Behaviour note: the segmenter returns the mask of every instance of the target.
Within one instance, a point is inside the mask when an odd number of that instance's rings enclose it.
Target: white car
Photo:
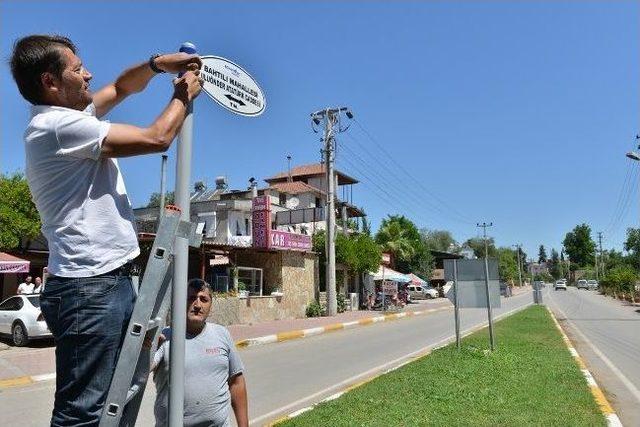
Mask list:
[[[587,280],[587,285],[589,290],[594,290],[598,289],[599,285],[598,281],[594,280]]]
[[[406,287],[411,299],[433,299],[438,297],[438,291],[435,289],[430,287],[419,285],[410,285]]]
[[[565,280],[557,280],[554,285],[554,290],[562,290],[567,291],[567,287],[566,282]]]
[[[17,295],[9,298],[0,303],[0,334],[6,335],[10,335],[15,346],[24,346],[32,339],[51,338],[52,336],[44,319],[40,309],[40,297],[37,293],[32,295]]]
[[[589,288],[589,286],[587,280],[583,279],[579,279],[581,280],[578,280],[577,285],[576,284],[577,289],[583,289],[588,290]]]

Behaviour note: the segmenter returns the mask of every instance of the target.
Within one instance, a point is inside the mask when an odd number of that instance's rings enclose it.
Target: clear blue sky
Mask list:
[[[146,60],[152,53],[176,51],[182,41],[194,41],[201,54],[217,54],[239,63],[253,75],[267,93],[267,110],[259,119],[234,116],[203,95],[196,103],[193,181],[202,179],[212,186],[216,175],[227,175],[233,188],[245,188],[249,177],[264,178],[286,168],[286,154],[292,154],[294,165],[318,161],[320,144],[309,123],[309,112],[327,106],[348,105],[377,144],[355,124],[339,139],[346,147],[338,152],[338,167],[363,181],[354,188],[354,203],[364,207],[376,226],[385,214],[404,213],[422,227],[450,230],[459,241],[479,234],[474,221],[493,221],[490,233],[500,246],[523,242],[529,255],[537,253],[537,245],[560,248],[565,232],[584,221],[595,231],[616,231],[605,236],[605,246],[621,248],[624,228],[639,223],[637,187],[628,184],[638,179],[637,166],[623,155],[635,146],[634,135],[639,132],[639,2],[475,2],[401,3],[275,2],[243,3],[165,2],[0,2],[2,58],[8,59],[14,39],[33,33],[59,33],[69,36],[78,46],[85,65],[94,74],[93,89],[112,81],[126,66]],[[0,170],[6,173],[24,169],[23,131],[28,119],[28,107],[18,93],[6,66],[1,78],[1,129]],[[127,101],[107,117],[110,121],[149,125],[171,95],[170,76],[157,76],[145,92]],[[159,186],[160,158],[156,155],[121,160],[124,176],[134,206],[142,206]],[[622,188],[628,209],[612,230]],[[173,186],[175,147],[170,150],[169,187]],[[461,222],[451,207],[471,221]],[[425,188],[446,203],[446,207],[426,192]]]

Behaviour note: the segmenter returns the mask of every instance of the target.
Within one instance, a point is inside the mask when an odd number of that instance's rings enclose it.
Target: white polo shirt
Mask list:
[[[40,105],[32,107],[32,118],[24,134],[26,157],[26,177],[42,222],[42,231],[48,242],[49,252],[48,270],[50,274],[65,277],[89,277],[108,272],[121,266],[138,255],[139,250],[133,213],[120,170],[116,159],[101,156],[101,145],[109,130],[110,122],[97,120],[95,106],[92,104],[83,111],[61,107]]]

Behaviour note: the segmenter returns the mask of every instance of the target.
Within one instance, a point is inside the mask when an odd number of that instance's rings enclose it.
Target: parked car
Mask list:
[[[594,280],[587,280],[587,285],[589,290],[594,290],[598,289],[599,285],[598,281]]]
[[[0,334],[5,335],[10,335],[15,346],[23,346],[33,339],[51,338],[52,335],[47,326],[40,309],[40,295],[18,295],[9,298],[0,303]]]
[[[579,279],[581,280],[578,280],[577,285],[576,284],[577,289],[583,289],[588,290],[589,288],[587,280],[583,279]]]
[[[409,295],[412,299],[433,299],[438,297],[438,291],[434,288],[421,285],[408,285],[407,288]]]
[[[565,280],[558,280],[555,282],[554,289],[555,290],[562,290],[567,291],[567,287],[566,282]]]

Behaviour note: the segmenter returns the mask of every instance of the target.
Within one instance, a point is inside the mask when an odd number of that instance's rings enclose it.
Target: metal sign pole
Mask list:
[[[456,340],[456,344],[458,351],[461,349],[460,324],[459,309],[459,290],[457,265],[457,261],[455,258],[453,261],[454,285],[454,308],[455,326]]]
[[[170,427],[182,427],[184,423],[184,379],[186,319],[188,268],[188,258],[189,252],[188,239],[176,236],[171,308],[171,327],[172,331],[170,351],[169,406],[168,422]],[[192,102],[188,104],[186,116],[180,132],[177,153],[175,201],[182,211],[181,220],[190,222],[190,184],[192,149],[193,119],[193,106]],[[179,51],[194,54],[196,50],[192,43],[183,43]]]
[[[489,327],[490,341],[491,351],[495,351],[495,341],[493,327],[493,323],[492,310],[490,298],[489,275],[488,260],[485,256],[485,284],[487,300],[488,321]]]

